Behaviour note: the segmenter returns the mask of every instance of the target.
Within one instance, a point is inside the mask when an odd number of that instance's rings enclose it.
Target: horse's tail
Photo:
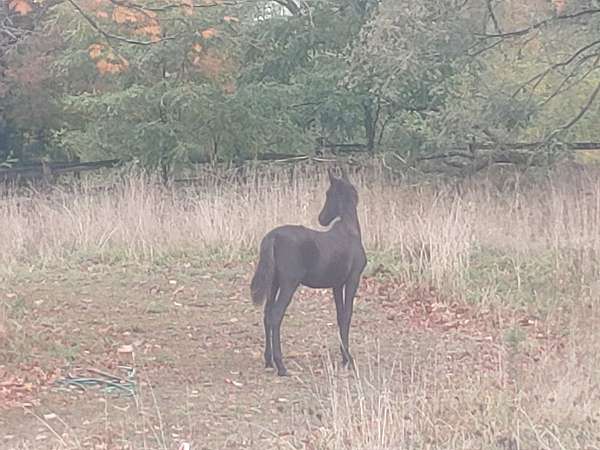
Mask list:
[[[274,247],[275,241],[274,236],[268,235],[262,240],[260,247],[260,252],[258,264],[255,273],[251,282],[251,294],[252,302],[256,305],[262,305],[266,299],[270,294],[274,279],[275,273],[275,264]]]

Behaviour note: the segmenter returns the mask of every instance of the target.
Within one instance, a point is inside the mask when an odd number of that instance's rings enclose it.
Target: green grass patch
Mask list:
[[[589,278],[589,274],[574,267],[568,254],[548,251],[536,253],[532,252],[524,253],[482,249],[471,256],[466,277],[465,298],[470,302],[479,303],[499,302],[503,304],[520,307],[527,306],[539,306],[542,310],[579,299],[588,292],[587,285],[581,280]]]

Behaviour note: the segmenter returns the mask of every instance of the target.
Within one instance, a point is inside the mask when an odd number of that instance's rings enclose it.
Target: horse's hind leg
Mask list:
[[[270,319],[270,311],[277,298],[277,294],[279,289],[276,283],[273,283],[269,297],[267,299],[264,310],[264,316],[263,320],[265,333],[265,349],[264,353],[265,365],[266,368],[273,368],[272,341],[272,335]]]
[[[283,364],[281,347],[280,332],[281,324],[286,310],[298,285],[297,281],[296,283],[291,283],[281,284],[276,300],[270,309],[269,319],[271,327],[272,339],[272,353],[274,362],[276,366],[278,375],[283,376],[287,375],[287,370]]]

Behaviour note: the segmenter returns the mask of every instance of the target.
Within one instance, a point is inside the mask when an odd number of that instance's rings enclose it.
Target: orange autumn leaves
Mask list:
[[[210,78],[215,79],[219,78],[232,71],[232,66],[226,57],[215,47],[204,47],[201,42],[196,42],[192,47],[188,53],[189,61],[196,71]],[[116,54],[113,48],[103,43],[94,43],[88,47],[88,54],[95,63],[98,72],[104,75],[124,73],[129,67],[129,62],[121,56]],[[197,32],[205,40],[215,37],[218,33],[212,28]]]
[[[107,46],[103,44],[96,43],[89,46],[88,49],[88,53],[91,59],[95,62],[98,72],[102,74],[117,74],[126,71],[129,66],[129,64],[127,60],[120,56],[115,54],[113,50]]]
[[[193,0],[181,0],[181,4],[184,14],[189,16],[193,14],[194,10]]]
[[[136,36],[147,38],[149,42],[158,42],[161,38],[161,27],[156,12],[145,8],[141,6],[130,6],[125,2],[114,3],[109,0],[82,0],[80,3],[81,7],[88,13],[95,15],[97,19],[100,19],[100,23],[108,21],[118,25],[129,33]]]
[[[154,10],[146,7],[144,2],[135,2],[128,0],[75,0],[77,6],[88,20],[94,20],[101,30],[129,39],[151,43],[159,42],[164,38],[159,15],[161,9]],[[188,67],[197,73],[214,80],[218,79],[225,83],[235,69],[235,65],[227,54],[216,41],[221,31],[213,26],[196,30],[196,41],[188,44],[187,59]],[[110,40],[92,43],[87,49],[87,53],[95,65],[98,72],[103,75],[116,75],[127,71],[130,67],[130,62],[119,53],[118,46],[114,46]],[[167,0],[162,0],[179,8],[179,13],[185,16],[190,16],[197,13],[198,4],[217,5],[223,0]],[[33,11],[46,0],[5,0],[10,10],[17,14],[26,15]],[[231,25],[240,22],[238,18],[226,15],[222,19],[222,23]],[[100,33],[97,38],[103,38]]]
[[[202,42],[196,42],[188,53],[189,60],[197,72],[211,79],[221,79],[234,71],[232,62],[225,53],[220,51],[216,46],[205,45],[208,41],[218,36],[218,31],[213,27],[201,30],[196,33],[202,38]],[[226,82],[225,91],[231,91],[235,89]]]
[[[112,20],[118,24],[127,26],[132,28],[133,34],[148,37],[151,42],[158,42],[161,37],[161,27],[155,12],[148,10],[131,8],[119,5],[115,7],[112,13]]]
[[[34,9],[28,0],[9,0],[8,7],[9,5],[9,9],[21,15],[25,15],[29,13]]]
[[[567,0],[553,0],[554,7],[558,15],[562,14],[564,12],[567,5]]]
[[[142,7],[124,2],[115,3],[108,0],[80,0],[88,13],[94,14],[100,23],[109,21],[120,26],[121,32],[126,32],[131,35],[146,39],[150,42],[155,43],[161,41],[161,25],[156,12]],[[191,65],[199,72],[216,79],[227,70],[224,60],[216,49],[204,47],[203,43],[208,40],[217,37],[218,33],[215,28],[210,27],[202,30],[198,30],[197,35],[201,38],[201,42],[195,43],[189,51]],[[94,43],[88,49],[89,56],[95,62],[98,72],[105,75],[122,73],[130,67],[128,61],[121,56],[116,54],[114,49],[102,43]],[[184,15],[192,15],[194,11],[194,3],[190,0],[181,0],[179,4]],[[227,16],[224,21],[229,22],[237,20]]]
[[[88,13],[93,13],[96,17],[102,21],[111,21],[119,25],[129,33],[133,35],[145,38],[150,42],[158,42],[161,38],[161,27],[156,13],[152,11],[139,7],[129,7],[122,4],[115,5],[108,0],[86,0],[81,3]],[[124,72],[129,68],[129,62],[121,56],[115,53],[114,49],[107,45],[102,43],[94,43],[88,47],[88,53],[90,57],[94,62],[99,73],[105,75],[112,75]]]

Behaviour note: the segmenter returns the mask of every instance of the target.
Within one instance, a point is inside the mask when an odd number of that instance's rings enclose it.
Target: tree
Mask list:
[[[535,100],[543,136],[546,141],[569,136],[569,131],[588,114],[597,116],[598,110],[596,100],[600,87],[600,79],[597,74],[597,69],[600,62],[600,42],[597,38],[597,31],[600,25],[600,10],[598,2],[590,0],[576,2],[563,0],[555,0],[550,6],[539,7],[539,14],[526,23],[520,23],[516,26],[499,22],[494,30],[481,34],[479,41],[481,52],[493,47],[507,51],[512,51],[522,77],[517,83],[511,97],[515,99],[531,98]],[[552,117],[558,117],[561,122],[557,123]]]
[[[287,0],[248,2],[244,0],[150,0],[11,0],[0,7],[0,92],[1,102],[0,141],[22,157],[135,158],[148,167],[162,167],[165,173],[175,164],[197,161],[248,159],[264,152],[303,153],[313,151],[315,143],[332,147],[358,144],[369,152],[392,152],[404,161],[442,161],[447,166],[484,168],[486,162],[507,161],[505,142],[518,140],[541,141],[538,152],[559,148],[562,140],[596,139],[594,123],[599,113],[597,105],[599,48],[596,33],[599,17],[596,1],[564,1],[428,0],[408,3],[389,0]],[[481,154],[448,151],[476,140],[494,149]],[[531,161],[522,155],[512,161]]]
[[[477,25],[481,19],[481,8],[475,8],[468,2],[432,0],[407,4],[383,0],[374,15],[361,31],[360,43],[353,48],[347,82],[350,87],[364,96],[365,124],[367,147],[372,149],[385,143],[385,134],[390,132],[391,139],[415,145],[416,141],[411,142],[407,134],[403,139],[398,135],[411,130],[409,123],[417,124],[440,112],[451,98],[451,90],[456,87],[458,74],[475,70],[467,62],[467,50],[473,41]]]
[[[82,78],[79,89],[69,89],[70,94],[63,98],[65,121],[54,142],[60,146],[88,158],[112,156],[138,159],[148,166],[169,166],[174,160],[191,157],[194,153],[209,157],[218,147],[220,138],[212,126],[214,119],[207,118],[217,101],[235,93],[236,57],[227,33],[234,35],[238,19],[218,4],[182,2],[175,4],[160,2],[140,7],[132,3],[103,1],[78,4],[69,0],[58,13],[65,29],[86,29],[61,56],[59,70],[64,78],[71,80]]]
[[[16,157],[23,158],[23,148],[27,145],[27,134],[32,137],[40,134],[40,117],[47,108],[34,105],[36,93],[41,87],[41,82],[45,77],[42,68],[46,61],[41,40],[32,47],[32,53],[26,67],[23,63],[22,53],[36,37],[50,8],[56,4],[58,0],[49,0],[34,3],[26,0],[11,0],[0,4],[0,162]],[[26,115],[28,123],[25,127],[23,119]],[[46,45],[54,36],[46,40]],[[19,94],[25,93],[27,98]]]
[[[362,88],[375,97],[370,110],[375,111],[370,139],[395,152],[421,160],[433,160],[427,156],[437,152],[436,160],[458,167],[481,168],[490,162],[533,161],[528,155],[508,156],[501,143],[522,140],[538,140],[543,143],[535,151],[552,151],[558,139],[594,136],[585,125],[569,135],[566,131],[582,120],[586,113],[590,120],[597,92],[593,81],[597,64],[596,11],[590,4],[557,2],[554,9],[545,2],[514,2],[434,0],[407,5],[383,0],[368,25],[363,28],[361,42],[353,51],[349,80],[355,88]],[[454,157],[460,152],[448,152],[449,147],[462,146],[474,140],[496,146],[494,151],[479,155],[463,153],[461,162]]]

